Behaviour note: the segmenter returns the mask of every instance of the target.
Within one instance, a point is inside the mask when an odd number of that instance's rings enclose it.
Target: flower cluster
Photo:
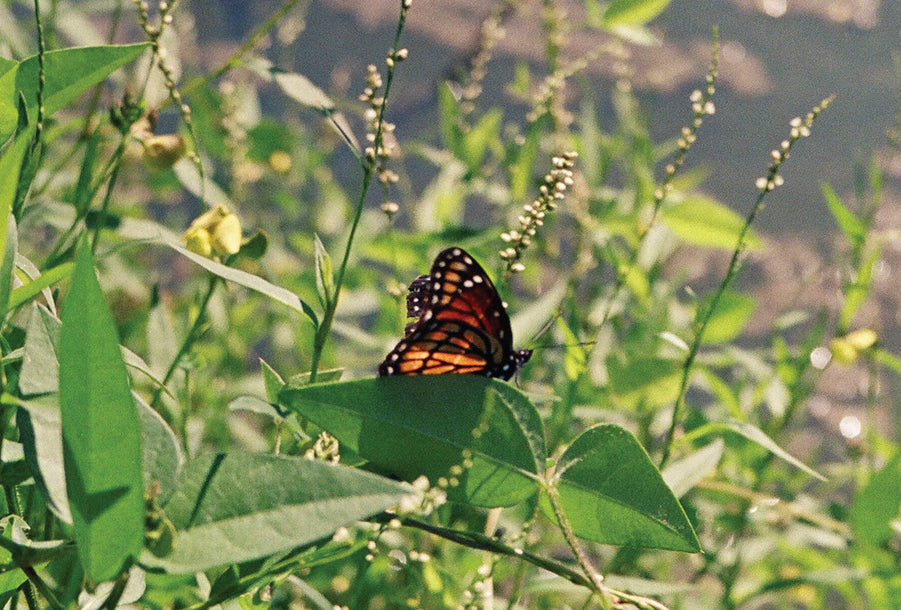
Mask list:
[[[788,159],[791,147],[800,139],[810,135],[810,128],[817,117],[831,102],[833,98],[831,97],[824,100],[810,111],[804,118],[796,117],[790,121],[790,131],[788,139],[782,141],[779,147],[771,152],[771,162],[766,176],[759,177],[755,182],[755,186],[763,193],[769,192],[783,183],[783,179],[779,172],[782,163]]]
[[[539,197],[534,201],[524,206],[525,214],[519,216],[518,220],[520,225],[519,229],[506,232],[501,235],[502,240],[510,245],[500,251],[500,257],[507,262],[508,272],[517,273],[525,269],[520,259],[523,251],[529,246],[532,238],[543,224],[545,216],[548,212],[555,210],[558,204],[565,196],[565,192],[569,186],[573,184],[573,168],[577,153],[573,152],[567,152],[552,158],[553,168],[545,177],[539,188]]]
[[[365,162],[373,168],[380,183],[384,189],[400,180],[398,174],[387,167],[388,160],[396,154],[396,143],[393,134],[396,125],[384,120],[383,111],[385,99],[382,93],[383,81],[376,65],[369,65],[367,69],[367,85],[359,99],[368,106],[364,114],[367,125],[366,141],[367,145],[364,151]],[[396,63],[407,58],[409,52],[405,47],[389,54],[386,61],[389,71],[394,69]],[[386,200],[380,208],[391,218],[399,209],[398,203]]]

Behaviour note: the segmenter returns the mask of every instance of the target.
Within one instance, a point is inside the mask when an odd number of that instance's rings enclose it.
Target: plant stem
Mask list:
[[[330,295],[324,315],[314,337],[313,353],[311,358],[310,383],[315,383],[323,350],[327,341],[334,318],[343,284],[343,281],[349,260],[354,238],[361,218],[367,193],[372,183],[377,161],[377,157],[368,158],[364,156],[362,161],[363,178],[342,260],[335,279],[334,293]],[[384,119],[396,63],[391,62],[388,67],[383,94],[383,102],[380,107],[372,150],[377,151],[381,149],[384,133]],[[401,11],[396,28],[390,57],[395,57],[400,47],[400,38],[406,21],[408,0],[401,0]]]
[[[185,355],[191,348],[199,336],[202,325],[204,321],[206,309],[215,290],[218,284],[218,276],[209,273],[207,290],[200,303],[198,312],[191,327],[185,337],[176,355],[170,364],[162,381],[160,386],[156,391],[151,402],[151,407],[157,408],[163,391],[166,385],[171,379],[178,367],[180,362]]]

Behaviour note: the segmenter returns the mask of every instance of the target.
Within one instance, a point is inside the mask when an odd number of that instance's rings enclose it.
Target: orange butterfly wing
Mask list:
[[[379,375],[398,375],[466,373],[509,379],[531,354],[530,350],[513,350],[509,317],[491,280],[475,260],[460,248],[450,248],[440,253],[433,264],[430,275],[417,278],[411,285],[407,300],[408,316],[419,319],[408,326],[405,336],[379,366]]]

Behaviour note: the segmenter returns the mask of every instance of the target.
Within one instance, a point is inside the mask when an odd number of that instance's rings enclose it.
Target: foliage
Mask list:
[[[737,282],[743,262],[772,246],[751,228],[793,147],[808,135],[829,99],[794,121],[775,150],[746,217],[704,194],[683,164],[714,105],[717,48],[703,87],[692,94],[685,129],[671,141],[656,143],[626,77],[609,89],[614,116],[602,121],[598,108],[608,101],[585,94],[574,114],[566,91],[600,55],[564,60],[565,27],[630,41],[653,38],[646,24],[668,6],[665,0],[586,2],[585,23],[570,23],[554,2],[544,2],[545,64],[520,67],[509,84],[510,106],[487,105],[480,92],[504,20],[520,2],[498,2],[484,22],[476,51],[453,83],[438,84],[435,133],[404,134],[391,123],[397,75],[416,51],[402,45],[410,1],[403,0],[384,69],[359,70],[361,96],[327,93],[306,77],[258,56],[256,42],[304,8],[289,0],[219,69],[204,73],[192,62],[178,2],[134,6],[133,45],[65,46],[58,36],[55,10],[4,26],[37,40],[35,54],[4,52],[0,64],[0,244],[2,518],[0,600],[15,607],[84,605],[205,608],[231,601],[245,607],[624,607],[886,607],[901,596],[899,575],[899,453],[886,431],[867,425],[864,444],[830,448],[796,442],[814,425],[805,414],[824,369],[865,365],[870,414],[883,403],[885,381],[901,373],[901,358],[883,348],[863,315],[887,236],[873,229],[883,196],[882,172],[874,162],[852,206],[825,184],[822,189],[844,245],[835,252],[844,271],[841,306],[793,310],[753,339],[746,327],[760,303]],[[377,363],[404,332],[406,283],[427,270],[432,254],[453,243],[475,253],[510,302],[515,337],[537,351],[514,383],[463,375],[373,378]],[[677,255],[704,248],[731,259],[716,288],[696,295],[673,268]],[[257,102],[263,95],[277,97],[285,109],[264,117]],[[419,194],[408,192],[414,167],[429,181]],[[105,23],[117,24],[130,10],[122,3]],[[57,2],[68,11],[100,11],[99,7]],[[336,169],[350,161],[356,172],[349,178]],[[179,59],[196,79],[178,77]]]

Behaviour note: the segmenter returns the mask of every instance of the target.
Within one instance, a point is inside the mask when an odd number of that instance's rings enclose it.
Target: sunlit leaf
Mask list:
[[[571,444],[557,462],[551,484],[557,487],[563,513],[577,536],[601,543],[696,552],[700,550],[700,544],[681,506],[640,444],[627,430],[613,424],[602,424],[586,431]],[[547,516],[556,520],[547,496],[542,493],[541,506]]]
[[[448,488],[449,497],[480,506],[509,506],[537,492],[537,480],[544,467],[544,446],[540,419],[535,409],[522,393],[505,382],[469,375],[439,375],[434,376],[394,376],[337,383],[317,384],[281,391],[280,400],[283,405],[328,431],[347,447],[383,471],[410,481],[423,474],[435,483],[439,478],[450,478],[463,462],[471,460],[472,464],[455,475],[460,484]]]
[[[74,522],[74,532],[81,561],[88,576],[98,582],[115,577],[143,547],[144,513],[140,426],[113,320],[96,277],[89,242],[85,239],[79,249],[71,288],[63,309],[59,343],[59,394],[67,493]]]

